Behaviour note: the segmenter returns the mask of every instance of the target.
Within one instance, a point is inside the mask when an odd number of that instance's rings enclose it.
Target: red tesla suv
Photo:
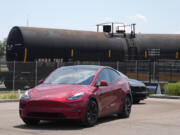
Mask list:
[[[84,124],[88,126],[92,126],[96,123],[98,118],[103,116],[112,114],[116,113],[118,116],[126,118],[130,116],[132,101],[132,97],[130,87],[127,81],[114,69],[110,67],[103,66],[85,65],[79,65],[75,66],[65,66],[57,69],[53,72],[42,82],[37,86],[25,92],[25,94],[21,97],[20,101],[19,110],[20,116],[24,122],[28,125],[32,125],[37,124],[42,120],[53,120],[70,119],[74,119],[81,120]]]

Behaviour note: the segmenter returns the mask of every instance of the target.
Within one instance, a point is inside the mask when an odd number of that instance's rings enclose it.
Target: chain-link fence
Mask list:
[[[142,61],[138,60],[136,61],[129,61],[119,62],[121,61],[113,62],[90,62],[86,61],[82,62],[79,61],[71,62],[25,62],[27,63],[21,62],[0,62],[0,82],[5,84],[3,85],[5,85],[7,89],[12,90],[19,89],[25,89],[33,87],[38,84],[38,81],[41,80],[45,79],[48,75],[50,73],[57,68],[62,66],[79,65],[100,65],[113,67],[113,68],[118,70],[125,74],[129,77],[132,78],[146,82],[175,82],[180,80],[180,61]]]

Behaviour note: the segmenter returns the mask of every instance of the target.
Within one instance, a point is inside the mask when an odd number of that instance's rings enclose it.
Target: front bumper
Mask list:
[[[149,93],[145,87],[131,87],[132,95],[134,100],[135,99],[142,100],[147,98],[149,94]]]
[[[132,92],[133,99],[137,99],[142,100],[147,98],[148,96],[148,92]]]
[[[43,120],[50,120],[67,119],[84,119],[85,115],[86,101],[67,102],[64,102],[52,100],[27,100],[21,99],[20,102],[19,109],[19,113],[21,118],[31,118]]]

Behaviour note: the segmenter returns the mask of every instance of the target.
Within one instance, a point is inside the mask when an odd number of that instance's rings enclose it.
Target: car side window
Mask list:
[[[99,86],[101,80],[104,80],[108,82],[109,83],[111,83],[111,80],[108,72],[107,69],[103,69],[99,74],[96,82]]]
[[[111,83],[115,83],[121,80],[120,75],[115,71],[111,69],[108,69],[109,74],[111,79]]]

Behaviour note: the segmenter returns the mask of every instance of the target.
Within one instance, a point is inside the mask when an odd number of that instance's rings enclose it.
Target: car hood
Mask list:
[[[130,84],[132,86],[137,87],[135,86],[141,87],[145,87],[145,84],[140,81],[133,79],[128,78],[127,80]]]
[[[69,96],[73,95],[73,93],[77,93],[76,92],[85,90],[89,89],[90,86],[88,85],[64,85],[48,84],[42,84],[34,88],[30,91],[30,95],[31,99],[37,100],[50,99],[60,99],[67,98]]]

